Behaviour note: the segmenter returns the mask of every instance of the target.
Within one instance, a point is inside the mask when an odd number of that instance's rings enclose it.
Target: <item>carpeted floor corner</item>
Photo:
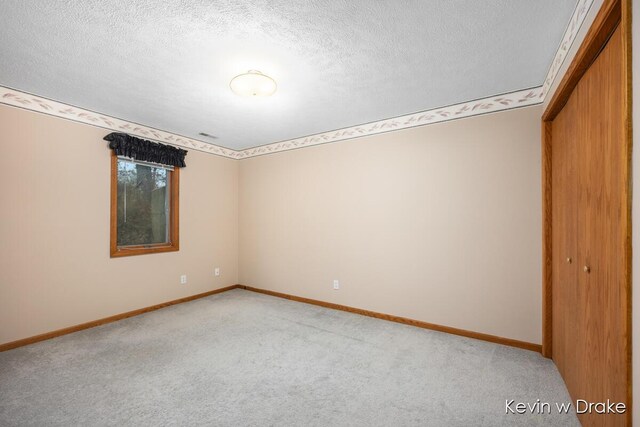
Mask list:
[[[0,426],[438,426],[579,426],[576,414],[505,414],[506,399],[525,402],[570,402],[567,391],[553,363],[536,353],[271,297],[238,289],[47,341],[0,353]]]

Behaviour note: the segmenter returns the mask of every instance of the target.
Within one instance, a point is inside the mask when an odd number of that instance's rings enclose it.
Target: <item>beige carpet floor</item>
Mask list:
[[[528,402],[569,402],[567,391],[553,363],[536,353],[271,297],[242,290],[235,290],[47,341],[0,353],[0,426],[470,426],[579,426],[575,414],[505,414],[505,400]]]

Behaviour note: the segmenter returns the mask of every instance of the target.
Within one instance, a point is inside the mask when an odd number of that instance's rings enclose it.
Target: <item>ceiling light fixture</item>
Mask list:
[[[277,89],[277,85],[274,79],[256,70],[250,70],[247,72],[239,75],[233,78],[229,85],[232,91],[238,95],[248,97],[265,97],[273,95]]]

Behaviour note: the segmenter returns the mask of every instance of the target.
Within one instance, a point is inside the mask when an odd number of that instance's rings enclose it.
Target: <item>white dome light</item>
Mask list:
[[[250,70],[246,73],[241,74],[231,79],[230,86],[231,90],[238,95],[248,97],[265,97],[270,96],[275,93],[277,86],[275,80],[259,71],[254,70]]]

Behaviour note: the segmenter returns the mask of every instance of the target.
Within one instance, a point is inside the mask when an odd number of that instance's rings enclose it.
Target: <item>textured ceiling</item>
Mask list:
[[[211,143],[234,149],[242,149],[541,85],[576,5],[576,0],[404,0],[400,1],[346,0],[276,0],[252,1],[169,0],[1,0],[0,5],[0,84],[52,99],[204,141],[200,131],[219,137]],[[278,81],[278,92],[269,99],[244,99],[233,94],[227,85],[232,77],[249,69],[258,69]]]

